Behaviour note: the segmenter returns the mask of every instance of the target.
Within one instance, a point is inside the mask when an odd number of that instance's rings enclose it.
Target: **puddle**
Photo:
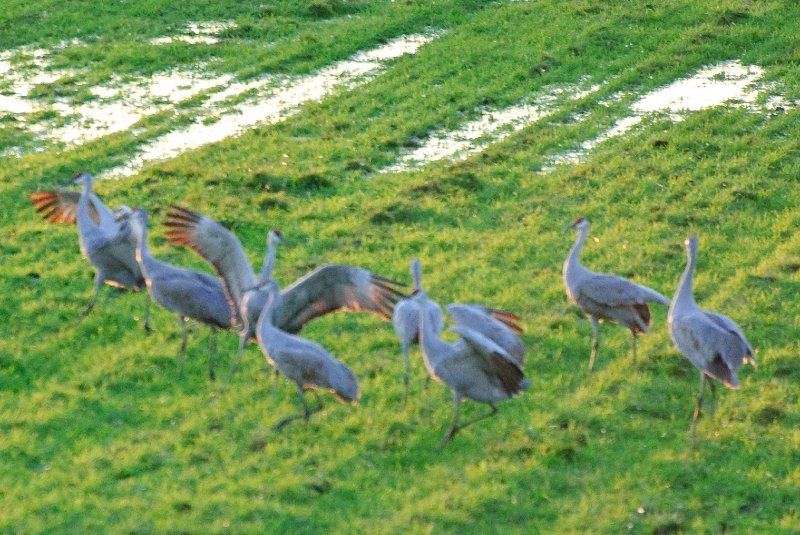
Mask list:
[[[118,178],[136,174],[147,163],[170,158],[184,152],[240,134],[257,126],[278,122],[298,112],[303,104],[319,100],[340,88],[348,89],[365,82],[380,74],[385,61],[416,52],[418,48],[434,39],[436,34],[406,36],[393,40],[381,47],[370,51],[358,53],[352,57],[307,76],[277,80],[268,78],[247,84],[238,84],[223,91],[226,96],[237,95],[247,90],[269,85],[266,91],[237,104],[234,111],[213,118],[213,112],[219,111],[207,101],[203,107],[205,111],[190,126],[170,132],[145,144],[140,151],[128,164],[108,170],[100,176]],[[212,97],[213,104],[225,103],[223,99]]]
[[[15,114],[19,124],[45,143],[43,149],[55,145],[77,145],[113,133],[127,130],[146,116],[167,110],[201,93],[208,98],[191,111],[197,115],[191,124],[146,142],[128,164],[108,171],[101,176],[120,177],[136,174],[144,165],[235,136],[258,126],[276,123],[298,112],[304,104],[321,100],[335,91],[349,89],[379,76],[386,61],[414,52],[439,35],[431,34],[404,36],[303,77],[266,76],[245,82],[234,82],[231,75],[212,75],[207,65],[170,70],[134,80],[113,79],[106,84],[88,89],[96,99],[76,104],[69,98],[60,98],[53,102],[31,98],[31,93],[37,85],[55,83],[65,77],[79,75],[78,71],[50,69],[49,55],[70,46],[84,46],[79,40],[66,41],[49,50],[25,47],[0,52],[0,115]],[[595,138],[586,140],[575,149],[547,158],[541,172],[551,171],[555,165],[577,163],[601,143],[629,132],[655,113],[679,122],[689,113],[721,105],[742,106],[755,112],[796,107],[778,96],[774,86],[761,81],[765,70],[755,65],[745,66],[736,60],[701,69],[692,77],[678,80],[640,97],[630,105],[629,113]],[[535,95],[518,105],[498,110],[481,109],[478,117],[454,130],[433,132],[419,148],[410,151],[379,172],[399,172],[417,169],[437,160],[460,160],[483,150],[489,145],[556,112],[568,101],[582,98],[598,90],[599,86],[582,89],[579,84],[549,89],[545,94]],[[233,26],[231,22],[190,23],[185,30],[185,36],[211,37]],[[599,103],[602,107],[631,96],[620,92]],[[17,157],[26,151],[19,147],[9,147],[0,157]],[[29,114],[48,112],[49,119],[39,120]],[[593,114],[574,116],[573,123],[589,119]]]
[[[673,121],[682,121],[687,113],[694,112],[725,104],[740,107],[744,106],[754,112],[791,107],[781,97],[774,95],[768,97],[764,105],[758,105],[757,101],[764,92],[773,89],[772,85],[758,84],[765,71],[760,67],[755,65],[744,66],[738,61],[728,61],[699,71],[692,77],[678,80],[643,96],[634,102],[630,108],[633,114],[619,120],[608,130],[594,138],[583,142],[579,148],[549,158],[540,172],[550,172],[555,165],[579,163],[585,159],[587,153],[605,141],[622,135],[641,123],[648,114],[666,114]]]
[[[200,93],[226,84],[232,79],[231,75],[212,76],[201,66],[193,69],[176,69],[124,84],[119,80],[115,80],[107,85],[91,88],[90,92],[98,99],[75,106],[68,101],[57,102],[51,106],[67,124],[58,127],[46,122],[32,125],[31,130],[46,140],[56,143],[73,144],[81,144],[109,134],[126,130],[144,117],[167,109]]]
[[[202,22],[192,22],[188,23],[183,33],[179,35],[165,36],[152,39],[148,43],[155,45],[162,45],[177,42],[183,42],[191,44],[205,44],[209,45],[219,43],[221,40],[217,36],[225,30],[235,27],[236,23],[232,21],[206,21]]]
[[[62,69],[48,71],[49,63],[47,57],[53,51],[28,47],[21,47],[13,50],[0,51],[0,108],[0,113],[23,114],[41,110],[42,106],[28,96],[35,86],[42,84],[51,84],[64,77],[74,75],[75,71]],[[62,50],[68,46],[81,43],[78,41],[66,41],[57,45],[53,50]]]
[[[593,86],[586,90],[580,90],[576,87],[553,88],[547,94],[536,97],[533,103],[526,102],[520,105],[498,110],[484,110],[478,119],[468,122],[455,131],[440,131],[433,133],[422,146],[404,155],[395,163],[381,170],[381,173],[410,171],[439,160],[459,161],[484,150],[488,146],[503,139],[512,133],[520,130],[537,121],[554,113],[565,100],[578,100],[598,90],[601,86]]]

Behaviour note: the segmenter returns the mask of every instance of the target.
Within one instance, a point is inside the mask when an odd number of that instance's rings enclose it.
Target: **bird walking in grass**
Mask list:
[[[420,322],[422,305],[428,298],[422,285],[421,266],[418,258],[411,261],[411,274],[414,282],[414,288],[412,294],[406,298],[401,300],[395,305],[392,317],[393,327],[400,340],[404,361],[404,390],[403,403],[405,404],[407,400],[409,384],[409,350],[411,345],[419,343]],[[430,301],[430,306],[439,308],[435,318],[436,323],[431,327],[437,335],[444,329],[444,322],[441,309],[435,301]]]
[[[302,413],[282,418],[273,428],[278,431],[291,422],[300,418],[308,420],[312,412],[321,411],[322,405],[318,395],[316,408],[310,409],[305,400],[304,391],[320,389],[328,390],[341,401],[357,405],[360,397],[360,390],[357,378],[349,368],[337,360],[317,343],[286,332],[275,326],[273,321],[280,296],[277,287],[268,285],[267,300],[258,320],[256,330],[258,343],[268,362],[281,374],[295,382],[303,409]]]
[[[521,318],[509,312],[476,304],[452,303],[446,306],[448,312],[460,325],[474,330],[498,344],[512,356],[521,367],[524,363],[524,346],[518,335],[524,331],[516,322]],[[444,318],[440,305],[429,298],[422,286],[421,266],[418,258],[411,261],[411,272],[414,283],[414,289],[411,295],[396,304],[392,320],[395,331],[400,339],[404,362],[404,404],[407,398],[409,381],[409,350],[411,345],[419,343],[421,309],[424,302],[439,310],[433,316],[434,321],[433,330],[438,336],[444,329]],[[426,381],[426,389],[430,380],[429,375]]]
[[[217,329],[228,329],[236,322],[220,281],[212,275],[174,266],[158,260],[151,255],[147,242],[148,221],[146,212],[138,208],[133,214],[130,221],[132,233],[136,241],[136,257],[146,282],[147,289],[152,299],[166,309],[176,314],[182,330],[182,341],[177,359],[178,373],[182,372],[187,340],[186,319],[192,318],[211,327],[211,337],[208,369],[211,380],[215,380],[214,363]]]
[[[229,230],[211,218],[190,210],[172,205],[165,224],[171,229],[167,234],[172,243],[188,246],[207,260],[222,279],[231,307],[241,321],[242,327],[239,349],[231,375],[235,373],[244,345],[254,334],[254,328],[267,298],[266,283],[273,282],[272,275],[277,244],[283,241],[281,232],[273,229],[268,236],[266,258],[261,272],[257,279],[238,238]],[[293,334],[302,330],[306,323],[320,316],[340,310],[373,312],[385,319],[390,318],[395,302],[404,295],[395,288],[402,284],[359,267],[335,264],[326,264],[298,280],[277,295],[273,313],[273,323],[279,329]]]
[[[449,387],[454,395],[454,419],[450,430],[441,443],[442,448],[462,429],[497,413],[495,404],[513,397],[529,387],[530,383],[525,377],[522,369],[513,357],[495,342],[473,329],[462,325],[456,325],[450,329],[461,337],[456,342],[448,343],[441,339],[436,329],[441,321],[441,308],[428,298],[420,300],[420,343],[426,368],[431,377]],[[491,411],[465,422],[460,422],[460,408],[463,397],[490,405]]]
[[[206,216],[179,206],[171,205],[164,225],[171,229],[165,234],[173,244],[187,246],[199,254],[212,265],[217,273],[222,279],[226,296],[240,326],[240,341],[228,379],[230,381],[238,369],[242,353],[248,340],[255,335],[255,326],[265,303],[269,289],[268,283],[278,284],[271,279],[276,256],[277,245],[284,241],[281,231],[273,228],[267,235],[267,252],[258,279],[237,236],[218,222]]]
[[[599,320],[603,319],[618,323],[628,328],[632,332],[633,357],[636,361],[637,333],[647,333],[651,322],[651,313],[647,303],[652,302],[669,305],[670,300],[654,290],[614,275],[589,271],[580,262],[579,256],[589,231],[589,221],[579,216],[569,228],[579,230],[579,234],[570,251],[563,266],[562,273],[567,295],[571,302],[579,307],[590,318],[593,332],[593,341],[589,364],[589,372],[592,372],[599,345]]]
[[[520,337],[524,331],[518,322],[522,319],[517,315],[504,310],[489,307],[479,304],[451,303],[445,307],[449,315],[457,321],[458,325],[466,327],[476,331],[494,342],[507,352],[520,366],[524,366],[525,354],[525,347]]]
[[[129,207],[123,205],[112,211],[92,192],[93,178],[87,171],[76,175],[72,183],[83,185],[81,192],[59,189],[32,193],[29,197],[38,212],[51,223],[61,223],[76,224],[78,230],[80,247],[83,256],[89,260],[95,270],[94,292],[81,316],[82,320],[93,310],[103,284],[138,291],[145,289],[145,282],[135,257],[135,241],[132,236],[128,224],[132,211]],[[149,298],[145,305],[145,316],[144,329],[149,332]]]
[[[735,373],[744,362],[756,366],[752,348],[739,327],[731,319],[724,315],[704,310],[698,307],[693,295],[693,275],[696,259],[698,241],[696,236],[690,236],[685,241],[688,259],[670,306],[668,314],[668,321],[671,338],[677,347],[700,372],[700,387],[695,408],[689,430],[694,431],[703,401],[706,378],[710,379],[709,384],[714,395],[714,380],[718,380],[728,388],[737,389],[741,386]]]

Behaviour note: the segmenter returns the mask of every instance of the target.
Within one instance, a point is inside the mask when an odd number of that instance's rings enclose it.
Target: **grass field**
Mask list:
[[[0,110],[0,518],[0,531],[11,533],[718,533],[800,533],[800,358],[798,352],[800,305],[800,111],[800,5],[786,1],[532,1],[528,2],[319,0],[266,2],[129,0],[125,2],[6,0],[0,17],[0,93],[22,111]],[[412,53],[381,60],[365,78],[343,79],[318,99],[307,99],[277,118],[169,158],[144,162],[131,176],[98,181],[94,190],[109,204],[147,207],[153,254],[178,265],[209,270],[197,254],[168,244],[162,220],[170,202],[186,206],[224,222],[239,236],[254,266],[262,261],[267,230],[277,226],[291,243],[279,249],[275,277],[284,286],[325,262],[351,263],[409,283],[409,260],[420,258],[427,292],[440,303],[481,301],[522,315],[531,389],[501,406],[497,416],[464,429],[443,451],[437,448],[451,421],[450,390],[435,382],[426,412],[423,359],[414,348],[410,400],[403,408],[402,355],[391,325],[370,314],[335,314],[311,323],[301,334],[325,346],[360,376],[361,405],[342,405],[324,393],[325,410],[276,434],[272,424],[298,408],[294,385],[283,378],[271,394],[271,372],[255,343],[246,350],[241,371],[229,385],[207,380],[208,329],[193,325],[183,377],[174,368],[181,333],[172,313],[153,308],[151,335],[142,329],[145,296],[106,288],[97,309],[79,323],[95,274],[80,254],[75,227],[48,224],[37,215],[26,196],[63,183],[78,169],[100,176],[137,158],[149,144],[189,124],[212,124],[265,95],[410,34],[431,39]],[[740,369],[741,391],[719,389],[691,435],[688,430],[699,374],[669,341],[664,307],[653,307],[654,323],[633,364],[629,331],[605,322],[594,374],[586,375],[592,327],[565,298],[560,267],[575,236],[561,230],[579,214],[593,222],[582,260],[588,268],[623,275],[671,296],[685,264],[684,237],[693,232],[701,239],[694,290],[699,305],[734,318],[754,346],[759,367]],[[731,61],[764,69],[754,106],[719,105],[674,117],[659,112],[566,164],[557,158],[601,136],[623,120],[642,96],[713,65]],[[102,104],[97,86],[121,90],[176,69],[224,82],[173,101],[140,99],[133,125],[71,144],[47,137],[77,124],[61,109]],[[431,137],[543,95],[556,95],[544,117],[459,161],[441,159],[401,172],[383,172]],[[156,45],[151,39],[189,33],[190,22],[225,21],[212,44],[177,41]],[[225,372],[237,345],[236,333],[220,333],[218,367]],[[249,82],[253,85],[213,108],[215,92]],[[466,401],[463,416],[478,415],[486,407]]]

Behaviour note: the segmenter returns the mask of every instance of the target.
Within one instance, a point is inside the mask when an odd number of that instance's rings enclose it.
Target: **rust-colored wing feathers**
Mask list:
[[[75,224],[77,215],[77,208],[81,193],[77,191],[65,190],[49,190],[45,191],[30,193],[29,197],[37,212],[46,220],[51,223],[56,223]],[[93,195],[89,202],[90,215],[96,224],[100,224],[100,218],[96,205],[95,207],[96,197]]]
[[[354,266],[327,264],[310,273],[293,284],[282,293],[280,306],[274,319],[276,326],[288,332],[295,333],[300,331],[307,322],[322,315],[340,310],[355,312],[374,312],[386,320],[390,320],[394,304],[405,295],[396,288],[403,287],[401,283]]]
[[[496,319],[505,325],[516,334],[523,334],[524,330],[517,322],[521,321],[521,317],[510,312],[500,309],[488,308],[489,313]]]
[[[255,286],[255,277],[251,266],[238,238],[230,231],[214,220],[198,213],[176,205],[171,205],[164,224],[170,229],[165,234],[171,243],[188,247],[198,253],[210,263],[224,282],[226,291],[231,307],[238,319],[239,308],[244,292]]]

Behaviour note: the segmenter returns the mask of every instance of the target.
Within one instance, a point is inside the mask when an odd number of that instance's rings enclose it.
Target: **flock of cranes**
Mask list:
[[[337,310],[372,312],[391,322],[400,340],[404,363],[404,403],[408,396],[410,346],[419,344],[428,376],[450,387],[454,398],[453,424],[441,445],[448,443],[460,429],[498,412],[495,404],[513,397],[530,387],[523,370],[525,351],[517,315],[481,305],[458,303],[447,304],[446,311],[457,323],[450,329],[459,337],[452,343],[440,338],[445,326],[443,309],[423,290],[421,262],[412,260],[413,293],[404,295],[401,283],[359,267],[327,263],[282,290],[272,276],[277,248],[284,239],[279,230],[269,230],[264,262],[257,276],[239,240],[230,230],[208,217],[174,204],[166,215],[167,239],[196,251],[212,266],[217,276],[171,265],[154,257],[147,246],[148,218],[145,210],[121,206],[112,211],[92,192],[93,178],[84,171],[73,179],[82,191],[60,189],[30,194],[36,209],[50,222],[76,223],[81,251],[95,268],[94,292],[81,317],[90,313],[104,284],[144,291],[160,306],[175,313],[183,334],[176,365],[181,373],[187,341],[186,319],[195,319],[211,328],[208,368],[210,379],[215,379],[216,330],[236,329],[241,337],[228,380],[237,371],[245,344],[254,339],[275,371],[296,384],[303,411],[279,420],[276,429],[322,408],[316,389],[328,390],[342,401],[358,404],[360,389],[357,375],[320,345],[297,335],[312,319]],[[690,427],[693,431],[701,409],[706,379],[714,379],[733,389],[740,387],[735,373],[743,363],[755,364],[753,351],[741,330],[729,317],[697,308],[691,289],[697,246],[697,237],[686,238],[688,261],[672,301],[652,289],[609,274],[591,272],[580,263],[579,255],[589,231],[589,221],[579,216],[570,227],[579,231],[562,269],[567,297],[590,318],[594,335],[588,368],[591,373],[599,346],[599,320],[604,319],[631,329],[634,360],[638,333],[646,333],[652,321],[648,302],[669,305],[668,324],[673,343],[700,371],[701,384]],[[464,398],[488,404],[491,411],[465,422],[460,422],[460,404]],[[311,389],[318,399],[315,408],[308,408],[304,391]],[[149,298],[145,306],[145,329],[149,331]]]

